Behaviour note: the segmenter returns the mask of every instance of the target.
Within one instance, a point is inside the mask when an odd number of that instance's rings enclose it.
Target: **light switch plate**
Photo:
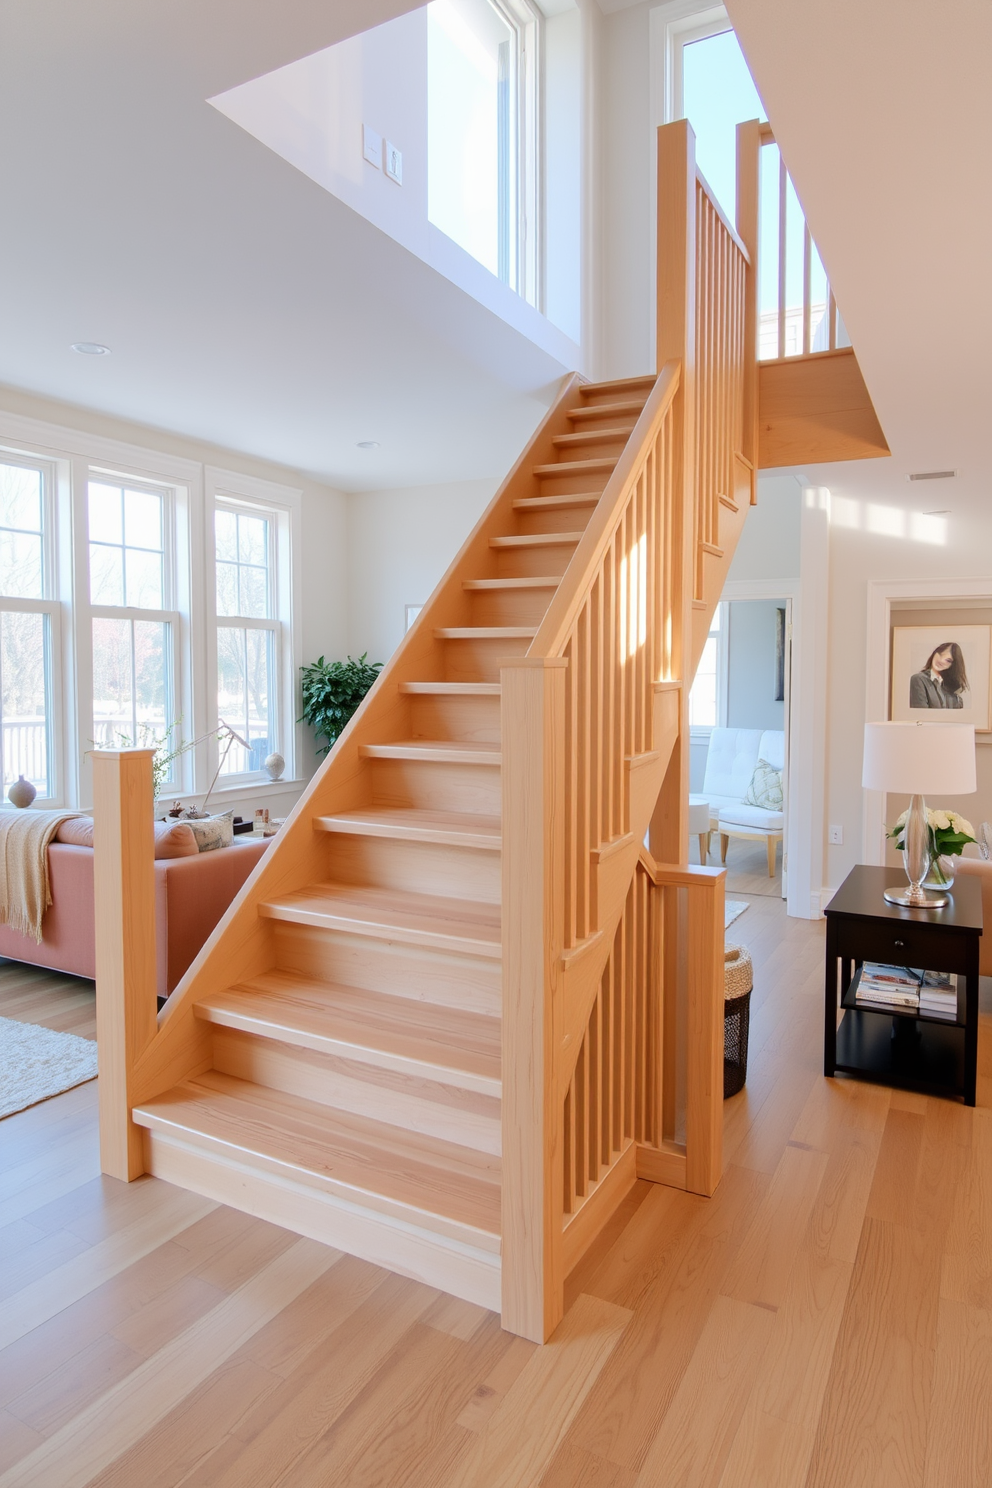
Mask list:
[[[377,169],[381,169],[382,163],[382,137],[367,125],[363,125],[363,156],[366,161]]]
[[[398,185],[402,185],[403,158],[401,153],[394,144],[386,139],[385,146],[385,174]]]

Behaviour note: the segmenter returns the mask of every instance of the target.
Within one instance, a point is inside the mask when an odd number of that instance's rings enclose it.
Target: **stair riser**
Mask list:
[[[533,638],[521,637],[494,637],[483,639],[448,639],[444,641],[444,656],[445,678],[450,681],[475,681],[498,682],[500,678],[500,662],[502,658],[525,655]]]
[[[561,577],[565,572],[576,548],[570,544],[557,544],[552,546],[544,546],[513,548],[502,548],[495,550],[498,577]],[[543,525],[539,530],[545,532],[554,530],[579,531],[585,525],[578,521],[575,526],[557,530]]]
[[[476,591],[471,593],[472,611],[472,624],[482,626],[539,626],[545,615],[556,589],[550,585],[546,588],[536,589],[501,591]]]
[[[499,1310],[501,1304],[499,1255],[447,1238],[306,1185],[202,1149],[158,1132],[145,1132],[145,1170],[159,1178],[404,1275],[491,1310]]]
[[[581,439],[563,446],[556,446],[556,453],[559,459],[577,460],[591,459],[609,456],[618,458],[629,440],[629,433],[624,433],[614,438],[606,439],[600,437],[588,438],[596,432],[584,426],[569,432],[581,435]],[[606,427],[611,427],[607,420]]]
[[[410,699],[411,738],[500,744],[500,698],[496,696],[468,697],[420,696],[414,695]]]
[[[604,402],[598,405],[593,405],[597,410],[594,416],[578,419],[571,427],[573,432],[580,432],[613,427],[636,420],[639,412],[625,407],[618,408]]]
[[[410,760],[376,760],[369,760],[373,805],[388,807],[411,807],[500,817],[501,812],[501,784],[499,767],[491,765],[459,764]]]
[[[499,1101],[449,1085],[405,1075],[231,1029],[213,1029],[214,1068],[223,1073],[323,1104],[336,1110],[387,1123],[498,1157],[501,1137]]]
[[[581,468],[571,472],[566,462],[561,460],[562,468],[561,473],[551,472],[542,475],[536,479],[533,495],[543,497],[565,494],[595,491],[601,493],[605,488],[611,472],[608,468],[590,470]],[[598,459],[609,454],[609,450],[594,449],[586,452],[585,458]]]
[[[365,885],[407,891],[414,885],[419,893],[498,904],[501,898],[501,860],[498,852],[394,839],[336,834],[329,836],[328,881],[344,884]]]
[[[275,966],[334,983],[499,1017],[502,1011],[501,974],[499,962],[420,947],[375,941],[346,932],[272,921]]]
[[[621,401],[634,400],[641,402],[646,401],[651,389],[653,378],[648,378],[644,382],[636,381],[631,387],[616,383],[583,388],[579,406],[585,408],[598,407]]]
[[[538,509],[534,511],[518,510],[516,514],[517,520],[517,531],[522,535],[556,532],[574,532],[584,530],[595,507],[583,504],[579,506],[571,507]]]

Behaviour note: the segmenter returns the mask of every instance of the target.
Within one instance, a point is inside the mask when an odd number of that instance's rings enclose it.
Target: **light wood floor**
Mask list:
[[[782,898],[782,849],[780,844],[776,855],[776,874],[770,878],[767,869],[767,852],[765,842],[739,838],[729,838],[726,864],[721,865],[719,835],[714,832],[707,861],[710,866],[726,866],[727,871],[726,892],[729,898],[743,895]],[[690,857],[694,863],[698,858],[698,843],[694,838]]]
[[[602,1243],[570,1279],[571,1308],[555,1340],[542,1350],[501,1333],[492,1315],[150,1178],[128,1186],[98,1176],[94,1083],[0,1122],[0,1488],[277,1488],[753,1488],[989,1488],[992,1469],[992,1019],[984,1020],[979,1110],[820,1076],[822,925],[787,920],[780,899],[754,897],[732,934],[751,948],[757,968],[748,1087],[727,1106],[726,1175],[711,1201],[640,1183]],[[92,1032],[92,994],[85,986],[0,967],[0,1013]]]

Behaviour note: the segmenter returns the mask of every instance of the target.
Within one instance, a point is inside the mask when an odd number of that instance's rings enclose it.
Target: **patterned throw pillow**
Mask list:
[[[782,771],[772,766],[765,760],[759,759],[756,765],[744,800],[746,804],[772,811],[781,811],[783,806],[783,792]]]
[[[196,839],[200,853],[232,846],[233,839],[233,808],[218,815],[188,820],[186,824],[190,827]]]

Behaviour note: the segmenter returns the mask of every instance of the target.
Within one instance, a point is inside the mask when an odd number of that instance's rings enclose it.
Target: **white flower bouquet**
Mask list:
[[[931,852],[934,857],[960,855],[965,845],[976,841],[973,826],[969,821],[953,811],[933,810],[928,808],[926,812],[931,842]],[[894,840],[898,850],[905,850],[902,838],[909,810],[902,813],[887,835]]]

